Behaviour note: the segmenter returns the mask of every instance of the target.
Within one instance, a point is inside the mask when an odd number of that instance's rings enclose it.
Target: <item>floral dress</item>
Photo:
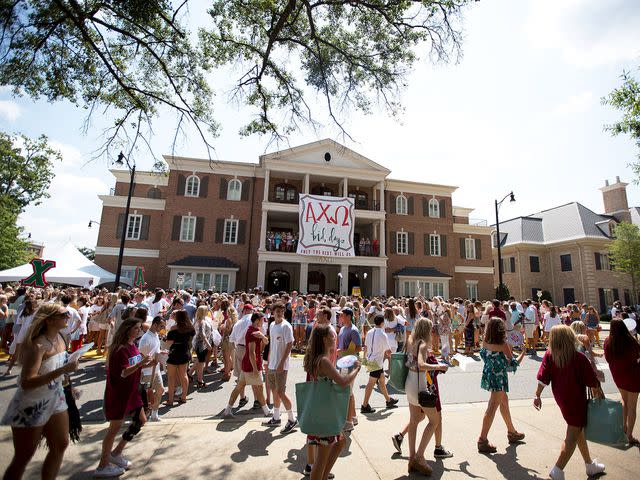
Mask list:
[[[515,372],[519,364],[514,358],[509,361],[503,352],[495,352],[482,348],[479,353],[484,362],[483,372],[481,382],[481,388],[490,391],[500,391],[509,392],[508,378],[507,373],[511,371]]]

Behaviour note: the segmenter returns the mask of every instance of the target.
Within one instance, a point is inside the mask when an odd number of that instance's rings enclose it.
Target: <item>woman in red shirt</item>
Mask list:
[[[94,473],[94,477],[113,477],[118,476],[131,467],[131,462],[122,455],[123,450],[128,442],[132,440],[134,435],[138,433],[146,421],[140,389],[141,369],[154,364],[152,357],[143,357],[134,343],[141,330],[141,320],[136,318],[130,318],[122,322],[116,333],[109,348],[104,406],[105,417],[110,422],[102,446],[101,458],[98,467]],[[131,414],[132,421],[114,450],[112,449],[115,438],[127,414]]]
[[[615,383],[620,390],[623,408],[624,429],[630,444],[635,445],[640,443],[633,435],[636,418],[637,401],[640,390],[640,345],[634,338],[629,331],[623,320],[619,319],[612,319],[610,325],[610,333],[604,344],[604,353]]]

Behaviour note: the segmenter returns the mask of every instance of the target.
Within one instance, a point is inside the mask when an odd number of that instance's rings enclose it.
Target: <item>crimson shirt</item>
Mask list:
[[[260,330],[252,325],[250,325],[245,336],[245,341],[246,349],[241,366],[243,372],[253,372],[253,368],[250,359],[250,350],[249,345],[253,342],[255,345],[255,362],[259,372],[262,370],[262,339],[253,335],[252,333]]]
[[[125,378],[121,376],[122,371],[129,367],[142,361],[142,356],[137,347],[133,344],[127,344],[119,348],[112,353],[110,355],[107,367],[107,376],[104,401],[104,412],[107,420],[121,420],[129,413],[144,405],[139,391],[139,387],[141,374],[141,369],[136,370],[134,373]]]

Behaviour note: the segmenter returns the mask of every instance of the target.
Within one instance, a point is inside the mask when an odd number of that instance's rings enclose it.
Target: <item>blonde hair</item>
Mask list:
[[[416,345],[418,341],[422,341],[428,344],[431,342],[431,337],[433,326],[432,321],[426,318],[418,318],[415,323],[410,338],[412,345]]]
[[[34,340],[38,337],[44,334],[47,328],[46,320],[58,314],[59,310],[64,306],[60,303],[43,303],[35,312],[34,317],[28,331],[27,335],[22,344],[22,352],[23,354],[28,350],[33,348]]]
[[[197,308],[195,316],[195,321],[198,321],[203,319],[207,317],[208,315],[209,309],[206,305],[202,305]]]
[[[563,368],[572,361],[576,354],[576,336],[573,330],[569,327],[565,325],[555,325],[550,331],[549,348],[553,361],[559,368]]]
[[[571,325],[570,327],[576,335],[578,335],[585,334],[587,329],[586,330],[586,325],[581,321],[574,321]]]

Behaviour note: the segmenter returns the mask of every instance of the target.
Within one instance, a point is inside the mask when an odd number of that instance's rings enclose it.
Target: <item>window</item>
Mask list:
[[[412,281],[404,281],[403,284],[403,295],[409,297],[414,297],[416,294],[416,282]]]
[[[502,267],[503,273],[513,273],[516,271],[515,266],[515,257],[505,257],[507,258],[502,258]]]
[[[297,199],[297,189],[295,186],[287,184],[279,184],[275,186],[275,201],[280,202],[295,203]]]
[[[396,198],[396,213],[398,214],[407,215],[408,209],[407,202],[407,198],[403,195],[401,195]]]
[[[212,287],[214,291],[219,292],[228,292],[229,288],[229,274],[220,274],[216,273],[214,277],[214,283]]]
[[[368,197],[366,193],[358,191],[348,193],[348,197],[354,199],[355,208],[362,209],[367,209],[368,205]]]
[[[478,281],[465,281],[466,285],[467,299],[474,300],[478,299]]]
[[[560,255],[561,271],[565,272],[568,271],[572,271],[572,267],[571,254]]]
[[[154,199],[160,199],[161,197],[161,193],[160,189],[156,187],[151,187],[147,192],[147,198]]]
[[[238,236],[238,219],[225,219],[224,228],[224,236],[223,243],[228,244],[237,244]]]
[[[430,282],[420,281],[419,280],[418,285],[418,286],[421,292],[420,293],[426,298],[430,298],[430,293],[431,291],[430,286],[431,286]]]
[[[539,256],[531,256],[529,257],[530,263],[530,271],[533,272],[540,272],[539,260]]]
[[[333,196],[333,190],[329,187],[322,185],[318,186],[313,187],[312,192],[313,195],[328,196]]]
[[[135,266],[122,266],[121,271],[121,282],[126,283],[130,285],[133,285],[133,281],[135,273],[135,271],[137,267]]]
[[[194,197],[198,197],[199,195],[200,181],[198,177],[194,175],[190,175],[186,180],[185,192],[185,196]]]
[[[476,244],[475,239],[471,238],[465,238],[465,258],[468,259],[476,259]],[[478,298],[476,297],[467,297],[470,298]]]
[[[211,273],[196,273],[195,278],[195,290],[209,290],[211,283]]]
[[[180,241],[189,242],[194,242],[195,235],[195,231],[196,217],[190,216],[183,216],[181,221],[180,234]]]
[[[532,287],[531,299],[535,299],[538,298],[538,291],[542,291],[542,288],[540,288],[534,287],[533,289]]]
[[[193,283],[192,281],[193,277],[191,272],[178,272],[176,279],[176,288],[183,289],[192,288]]]
[[[404,255],[408,254],[408,232],[396,232],[396,250],[398,254],[404,254]]]
[[[563,288],[564,305],[575,303],[575,295],[574,288]]]
[[[436,218],[440,217],[440,207],[439,202],[437,199],[433,198],[429,200],[428,209],[429,213],[429,217]]]
[[[432,296],[437,296],[444,297],[444,283],[439,282],[436,282],[432,283],[432,287],[433,293],[432,291]]]
[[[616,236],[615,235],[615,230],[616,224],[613,222],[609,222],[608,226],[609,234],[612,237]]]
[[[142,221],[142,215],[134,214],[129,215],[127,228],[127,232],[126,239],[129,240],[139,240],[141,231]]]
[[[227,200],[239,201],[241,199],[242,183],[237,179],[233,179],[228,183],[227,196]]]
[[[440,256],[441,254],[440,235],[436,234],[430,234],[429,236],[430,254],[432,256]]]
[[[595,262],[596,270],[611,270],[611,268],[608,254],[603,254],[596,252],[595,255]]]

